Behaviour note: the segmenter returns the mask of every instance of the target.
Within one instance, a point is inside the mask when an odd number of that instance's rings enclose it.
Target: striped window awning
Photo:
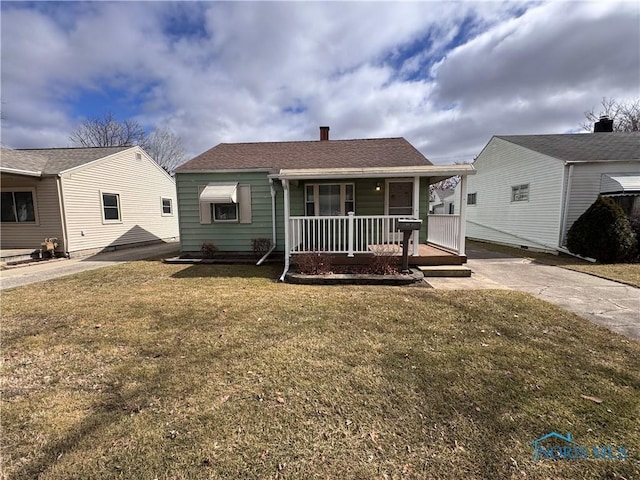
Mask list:
[[[221,204],[237,203],[237,195],[238,183],[218,183],[214,184],[208,184],[202,191],[200,195],[200,202],[208,203]]]

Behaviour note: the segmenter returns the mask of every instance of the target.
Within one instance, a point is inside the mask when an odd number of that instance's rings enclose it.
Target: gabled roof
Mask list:
[[[263,169],[275,174],[284,169],[357,168],[416,166],[433,165],[404,138],[385,138],[378,139],[310,141],[220,144],[196,157],[178,168],[176,173],[185,173],[196,171]]]
[[[436,189],[432,192],[435,194],[442,200],[443,200],[451,196],[455,193],[454,189]]]
[[[123,147],[65,148],[41,149],[20,149],[16,150],[1,148],[1,171],[20,173],[31,175],[40,175],[57,174],[65,171],[114,154],[133,147],[125,146]]]
[[[495,137],[543,154],[552,157],[568,162],[588,162],[603,161],[640,160],[640,132],[623,133],[619,132],[598,132],[600,133],[570,134],[528,135],[498,136]]]

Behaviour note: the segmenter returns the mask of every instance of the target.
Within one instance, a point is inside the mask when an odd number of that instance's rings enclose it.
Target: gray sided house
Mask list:
[[[628,214],[640,212],[640,133],[599,132],[579,134],[494,136],[473,163],[478,174],[469,179],[467,194],[467,237],[476,239],[548,251],[564,251],[567,232],[574,222],[596,199],[599,194],[612,197]]]
[[[412,235],[411,253],[418,256],[419,244],[430,241],[459,255],[464,255],[464,227],[457,215],[433,225],[428,220],[429,184],[454,175],[461,175],[466,187],[466,175],[474,173],[472,165],[434,166],[404,138],[391,138],[355,140],[328,140],[328,127],[321,127],[320,141],[220,144],[179,167],[176,172],[182,254],[194,254],[199,252],[203,243],[214,243],[220,252],[252,253],[254,239],[270,239],[273,250],[285,256],[285,272],[292,255],[311,252],[324,252],[351,257],[372,252],[376,248],[398,248],[402,236],[397,230],[397,219],[404,217],[424,220],[420,231]]]
[[[2,148],[0,160],[1,211],[2,215],[1,247],[3,251],[12,250],[39,250],[45,238],[58,238],[57,254],[90,253],[106,249],[174,239],[178,236],[177,206],[174,180],[140,148],[136,147],[68,148],[17,150]]]

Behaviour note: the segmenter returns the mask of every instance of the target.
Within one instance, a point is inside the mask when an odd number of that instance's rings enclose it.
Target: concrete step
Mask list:
[[[471,270],[469,267],[461,265],[439,265],[437,266],[418,266],[417,268],[422,271],[425,277],[471,277]]]

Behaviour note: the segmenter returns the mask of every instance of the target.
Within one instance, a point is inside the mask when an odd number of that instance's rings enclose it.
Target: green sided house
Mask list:
[[[421,257],[421,249],[428,243],[444,249],[459,263],[464,260],[464,206],[459,215],[428,215],[429,184],[456,175],[461,175],[462,198],[466,198],[466,175],[476,173],[472,165],[433,165],[404,138],[329,140],[329,127],[320,127],[320,141],[220,144],[179,167],[176,174],[181,250],[184,255],[200,253],[202,243],[214,243],[220,252],[252,253],[254,239],[269,238],[272,249],[259,263],[275,250],[284,256],[286,275],[292,256],[303,253],[322,252],[350,257],[365,255],[388,248],[398,251],[402,242],[402,232],[397,231],[400,218],[422,219],[421,229],[412,233],[409,253],[415,258]]]

